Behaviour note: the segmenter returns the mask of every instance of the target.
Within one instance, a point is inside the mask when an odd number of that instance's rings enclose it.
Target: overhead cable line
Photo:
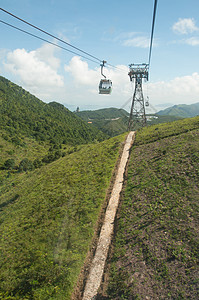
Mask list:
[[[44,30],[26,21],[21,18],[20,18],[13,14],[2,8],[0,8],[0,10],[1,10],[6,13],[17,19],[26,24],[42,32],[43,33],[47,34],[47,35],[52,37],[57,40],[83,53],[91,57],[100,62],[104,61],[92,55],[87,52],[86,52],[75,46],[74,46],[71,44],[59,38]]]
[[[153,37],[154,32],[155,20],[156,16],[157,4],[157,0],[155,0],[154,5],[153,17],[152,24],[151,36],[150,45],[149,55],[148,64],[148,68],[150,67],[151,55],[152,51]]]
[[[48,43],[64,50],[74,54],[80,56],[85,59],[89,60],[97,64],[99,63],[89,58],[75,52],[66,48],[49,41],[36,35],[22,29],[6,22],[2,20],[0,20],[0,22],[13,28],[29,35],[36,38]]]
[[[127,105],[128,103],[129,105],[129,103],[132,99],[132,97],[130,97],[120,108],[120,109],[124,109]]]
[[[84,51],[77,47],[61,39],[42,29],[36,26],[13,14],[2,8],[0,8],[2,11],[8,14],[22,22],[44,33],[65,44],[83,53],[101,63],[104,61],[92,55],[85,51]],[[10,24],[3,21],[0,21],[3,23],[9,26],[21,31],[25,33],[33,36],[39,39],[49,43],[67,51],[80,56],[85,59],[89,60],[96,63],[95,61],[77,53],[63,47],[56,45],[58,44],[53,43],[35,35],[28,32]],[[126,71],[122,69],[107,63],[107,66],[114,68],[126,73]]]

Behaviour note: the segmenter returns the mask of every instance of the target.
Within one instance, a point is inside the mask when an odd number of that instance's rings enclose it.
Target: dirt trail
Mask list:
[[[103,275],[105,262],[107,257],[108,251],[111,241],[113,231],[114,227],[114,221],[119,202],[120,194],[123,184],[123,177],[125,170],[126,165],[129,157],[129,151],[132,145],[135,136],[135,132],[130,132],[127,137],[121,158],[113,188],[105,215],[104,223],[101,229],[96,251],[95,255],[92,262],[89,275],[85,287],[83,296],[83,300],[89,300],[93,299],[97,294],[98,289],[100,286],[101,280]]]

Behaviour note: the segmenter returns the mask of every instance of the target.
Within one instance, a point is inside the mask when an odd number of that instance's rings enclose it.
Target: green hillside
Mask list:
[[[105,109],[94,110],[82,111],[76,112],[76,116],[77,115],[83,119],[83,120],[87,121],[95,119],[101,120],[102,119],[109,119],[107,120],[119,118],[124,116],[128,116],[129,114],[124,109],[110,108],[103,108]]]
[[[149,126],[162,123],[167,123],[182,119],[181,117],[177,117],[172,115],[165,115],[151,114],[146,116],[147,120],[147,126]]]
[[[47,104],[43,102],[23,89],[3,77],[0,76],[0,129],[5,130],[4,138],[11,139],[17,143],[21,143],[21,135],[34,138],[40,141],[49,141],[55,144],[59,143],[66,144],[79,144],[91,142],[95,140],[101,141],[105,138],[104,134],[95,128],[90,126],[72,113],[61,104],[54,102]]]
[[[125,111],[112,108],[93,112],[93,117],[86,111],[81,118],[68,110],[61,104],[54,102],[46,104],[21,88],[0,76],[0,254],[0,299],[27,300],[70,299],[87,254],[91,247],[94,234],[98,228],[99,217],[105,206],[106,195],[117,159],[127,133],[117,136],[126,131],[129,116]],[[166,124],[157,124],[138,130],[130,158],[127,177],[122,195],[122,200],[116,222],[116,233],[108,266],[109,271],[104,278],[109,278],[108,287],[101,299],[144,299],[148,296],[152,299],[197,299],[198,279],[198,203],[199,196],[198,181],[199,116]],[[172,120],[177,117],[160,115],[149,123]],[[116,136],[104,141],[107,136]],[[93,122],[87,125],[88,120]]]
[[[123,133],[127,131],[129,119],[129,113],[124,110],[125,109],[109,108],[105,108],[107,109],[100,109],[100,110],[76,112],[76,116],[77,115],[85,121],[90,123],[95,127],[101,131],[106,135],[110,137],[116,136]],[[171,122],[181,119],[181,117],[177,117],[172,115],[166,115],[150,114],[152,115],[147,115],[147,126],[150,126],[155,124]]]
[[[125,139],[125,135],[116,137],[103,142],[106,136],[96,128],[91,126],[68,110],[61,104],[54,102],[47,104],[43,102],[13,83],[0,76],[0,217],[0,299],[69,299],[92,241],[93,235],[97,227],[99,215],[104,205],[106,194],[115,164],[118,158],[121,145]]]
[[[198,217],[199,183],[199,116],[191,119],[186,119],[168,124],[162,124],[145,128],[137,132],[130,158],[127,177],[122,197],[121,205],[116,224],[116,234],[112,250],[112,257],[110,262],[110,271],[108,277],[109,284],[106,292],[106,296],[98,299],[198,299],[198,289],[199,285],[198,278],[199,266],[198,262],[199,256],[198,248],[199,244]]]
[[[94,126],[110,137],[116,136],[123,133],[127,131],[129,120],[128,116],[122,116],[124,117],[119,117],[115,119],[111,120],[96,119],[90,120],[92,121],[92,125]],[[174,116],[154,115],[149,115],[151,116],[147,116],[147,126],[150,126],[156,124],[172,122],[180,119],[182,118]]]
[[[119,149],[126,135],[122,135],[100,143],[78,146],[71,154],[67,153],[64,157],[30,172],[12,173],[1,184],[0,207],[0,234],[1,238],[0,245],[1,252],[0,261],[0,299],[70,299],[70,295],[77,280],[81,268],[91,243],[101,209],[103,205],[114,167],[119,155]],[[33,144],[31,149],[35,149]]]
[[[121,134],[127,131],[128,123],[128,117],[124,116],[125,117],[120,117],[116,119],[112,120],[107,120],[99,119],[92,120],[92,125],[99,129],[101,131],[106,135],[110,137],[113,137]]]
[[[91,126],[96,128],[101,131],[106,135],[110,137],[116,136],[121,134],[127,131],[128,123],[128,115],[129,115],[126,111],[122,109],[112,108],[104,108],[106,109],[102,109],[91,111],[84,111],[76,112],[76,116],[77,115],[85,121],[91,123],[92,123]]]
[[[9,134],[4,131],[0,130],[0,154],[1,152],[0,159],[0,184],[3,180],[3,178],[8,176],[8,172],[10,172],[14,175],[17,171],[16,167],[17,168],[22,160],[26,158],[27,159],[33,163],[35,161],[41,160],[48,155],[50,148],[50,144],[43,142],[39,142],[34,139],[29,138],[25,137],[21,137],[20,141],[21,142],[16,144],[15,141],[12,141],[12,138],[4,139],[5,135],[7,138]],[[8,163],[6,168],[6,162],[10,161],[14,162],[9,166],[9,164]],[[54,151],[49,152],[53,153],[58,150],[54,148]],[[64,152],[60,149],[59,148],[60,154]]]
[[[188,105],[184,104],[179,105],[175,105],[164,110],[159,111],[157,114],[158,115],[164,115],[175,116],[183,118],[187,118],[192,117],[199,115],[199,103],[195,103],[195,104]]]

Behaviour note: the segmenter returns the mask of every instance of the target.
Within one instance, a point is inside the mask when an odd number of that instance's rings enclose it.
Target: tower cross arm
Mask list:
[[[144,78],[148,80],[148,64],[144,64],[144,63],[142,64],[130,64],[129,66],[130,70],[128,74],[130,77],[130,79],[138,77],[140,78]]]

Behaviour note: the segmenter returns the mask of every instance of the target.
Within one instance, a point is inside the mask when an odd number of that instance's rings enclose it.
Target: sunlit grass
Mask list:
[[[116,237],[112,259],[108,293],[111,299],[133,299],[144,299],[149,296],[153,299],[197,299],[198,247],[198,208],[199,190],[198,186],[199,172],[199,156],[198,152],[199,146],[199,140],[198,117],[191,119],[187,119],[169,124],[159,125],[143,129],[137,133],[135,143],[132,150],[128,170],[128,174],[116,231]]]
[[[8,179],[4,193],[0,195],[1,223],[0,231],[1,239],[1,289],[2,295],[12,295],[21,299],[68,299],[73,289],[91,242],[99,214],[105,198],[115,164],[119,154],[119,150],[126,135],[122,135],[100,143],[81,146],[74,152],[52,163],[32,172],[23,173]]]

